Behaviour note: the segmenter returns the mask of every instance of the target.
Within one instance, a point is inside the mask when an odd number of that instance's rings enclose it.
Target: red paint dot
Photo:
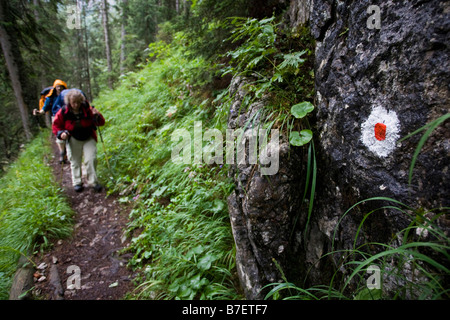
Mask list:
[[[386,136],[386,125],[382,123],[377,123],[375,126],[375,138],[380,141],[381,141],[385,140]]]

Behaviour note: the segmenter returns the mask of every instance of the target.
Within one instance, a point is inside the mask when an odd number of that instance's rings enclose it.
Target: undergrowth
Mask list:
[[[315,42],[309,33],[309,28],[305,27],[292,31],[287,31],[278,24],[274,16],[263,20],[240,18],[233,18],[228,20],[235,28],[229,41],[240,43],[236,48],[225,55],[230,61],[222,66],[223,75],[230,73],[235,77],[245,77],[249,82],[243,87],[247,92],[239,110],[244,113],[254,101],[264,101],[264,107],[260,118],[264,120],[262,126],[268,129],[278,129],[288,137],[291,144],[295,146],[302,146],[311,141],[312,137],[311,127],[306,116],[314,109],[313,103],[314,97],[314,81],[313,62]]]
[[[43,250],[48,246],[49,240],[63,238],[71,234],[72,217],[73,213],[53,175],[52,169],[48,164],[48,160],[51,155],[50,142],[48,138],[50,133],[48,130],[43,130],[31,143],[26,146],[19,157],[0,180],[0,299],[8,299],[10,288],[20,255],[28,256],[36,250]]]

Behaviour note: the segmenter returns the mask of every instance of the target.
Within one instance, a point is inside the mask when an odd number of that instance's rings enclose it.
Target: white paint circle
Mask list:
[[[386,157],[395,149],[397,140],[399,139],[400,123],[395,111],[389,111],[380,106],[375,106],[372,110],[368,118],[361,126],[361,134],[362,132],[361,140],[364,145],[371,151],[380,157]],[[375,136],[375,125],[380,122],[386,126],[386,130],[385,139],[380,141]]]

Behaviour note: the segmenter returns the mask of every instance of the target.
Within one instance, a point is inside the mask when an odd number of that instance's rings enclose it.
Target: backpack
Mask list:
[[[53,95],[53,86],[49,86],[42,90],[40,94],[39,106],[39,110],[41,110],[43,107],[45,103],[45,99],[50,96]]]

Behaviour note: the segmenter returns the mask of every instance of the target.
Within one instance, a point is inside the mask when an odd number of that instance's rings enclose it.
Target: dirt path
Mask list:
[[[65,164],[62,179],[62,185],[75,213],[75,223],[72,237],[55,242],[51,251],[46,252],[35,257],[35,262],[38,267],[38,271],[35,275],[35,293],[40,299],[89,300],[113,300],[122,299],[125,294],[133,289],[131,270],[126,268],[127,260],[132,254],[119,255],[119,251],[128,245],[129,240],[125,238],[124,233],[128,215],[128,210],[121,205],[114,196],[106,196],[106,190],[97,193],[91,188],[85,187],[84,191],[80,193],[74,191],[71,183],[70,164]],[[56,178],[61,181],[61,168],[56,155],[51,161]],[[54,155],[58,154],[54,144]]]

